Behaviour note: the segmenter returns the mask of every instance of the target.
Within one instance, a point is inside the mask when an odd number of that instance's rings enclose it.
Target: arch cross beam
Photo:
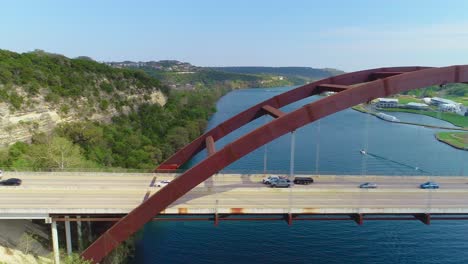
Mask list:
[[[265,144],[285,134],[296,130],[319,119],[361,103],[370,101],[376,98],[388,96],[398,93],[431,85],[458,82],[468,82],[468,65],[439,68],[427,68],[413,71],[367,82],[369,77],[373,70],[369,71],[359,72],[356,79],[352,78],[353,74],[348,74],[346,78],[340,77],[329,78],[304,87],[310,87],[298,93],[288,92],[292,97],[278,101],[279,96],[272,100],[267,100],[270,104],[277,108],[282,105],[292,102],[304,95],[310,95],[317,85],[335,80],[344,85],[348,85],[354,81],[366,81],[366,83],[351,88],[311,103],[279,117],[228,144],[188,170],[134,209],[108,230],[83,252],[83,257],[96,263],[101,261],[105,256],[122,242],[142,227],[171,204],[202,182],[232,163]],[[240,120],[251,119],[257,115],[251,114]],[[220,135],[213,134],[213,139]],[[409,69],[407,68],[395,68],[399,69]]]

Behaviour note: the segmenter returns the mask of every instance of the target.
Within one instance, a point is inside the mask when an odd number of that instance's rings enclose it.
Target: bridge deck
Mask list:
[[[468,214],[468,177],[438,176],[425,177],[415,176],[313,176],[315,183],[306,186],[296,185],[291,188],[272,189],[260,182],[264,175],[223,175],[219,174],[203,183],[167,208],[162,214],[281,214],[286,213],[303,214],[347,214],[358,213],[393,214],[440,213],[444,214],[459,213]],[[151,195],[162,189],[151,184],[164,179],[171,179],[176,175],[166,174],[148,174],[130,173],[126,174],[108,173],[17,173],[7,172],[2,178],[17,177],[23,179],[23,185],[18,187],[0,186],[0,218],[24,216],[28,218],[57,214],[126,214]],[[441,188],[437,190],[419,190],[419,184],[428,180],[433,180],[439,183]],[[359,189],[358,184],[369,181],[379,183],[379,189]]]

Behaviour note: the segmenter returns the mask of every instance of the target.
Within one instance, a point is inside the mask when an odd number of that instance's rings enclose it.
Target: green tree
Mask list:
[[[67,139],[62,137],[53,137],[51,141],[47,144],[45,149],[46,151],[45,155],[52,167],[58,168],[62,170],[66,168],[74,167],[78,165],[82,162],[83,158],[81,154],[81,148],[77,145],[73,145],[73,143]]]

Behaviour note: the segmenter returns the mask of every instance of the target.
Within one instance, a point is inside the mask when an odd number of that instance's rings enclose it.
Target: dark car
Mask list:
[[[291,186],[289,185],[291,185],[289,181],[285,179],[277,179],[279,180],[275,180],[270,183],[270,186],[273,188],[278,188],[282,187],[287,188]]]
[[[435,182],[427,181],[429,182],[426,182],[420,185],[420,188],[423,189],[438,189],[439,187],[439,185]]]
[[[17,186],[21,185],[22,181],[21,179],[15,178],[9,178],[9,179],[1,181],[0,182],[1,185],[12,186]]]
[[[293,182],[296,184],[301,184],[306,185],[310,184],[314,182],[313,178],[309,177],[295,177]]]

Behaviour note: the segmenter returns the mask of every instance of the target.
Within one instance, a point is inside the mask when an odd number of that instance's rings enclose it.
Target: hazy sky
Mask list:
[[[44,0],[38,1],[0,0],[0,48],[21,52],[41,49],[74,57],[84,54],[100,61],[177,59],[202,66],[302,66],[339,68],[347,71],[385,66],[410,65],[440,66],[458,64],[468,64],[468,0],[393,0],[389,1],[367,0],[303,0],[263,0],[174,0],[158,1],[130,0],[126,1],[108,0]]]

